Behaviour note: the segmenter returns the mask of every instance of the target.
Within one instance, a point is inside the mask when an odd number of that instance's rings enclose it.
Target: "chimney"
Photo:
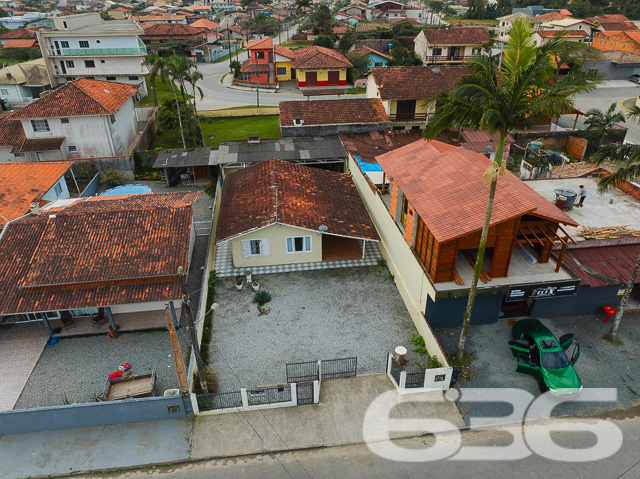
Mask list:
[[[30,215],[37,216],[39,213],[39,202],[37,201],[35,201],[30,204]]]

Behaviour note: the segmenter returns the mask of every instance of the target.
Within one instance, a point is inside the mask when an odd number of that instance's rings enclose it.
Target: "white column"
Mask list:
[[[241,388],[242,408],[245,410],[247,410],[249,406],[247,393],[246,388]]]
[[[319,403],[320,391],[320,382],[316,380],[315,382],[314,380],[314,404],[315,404]]]
[[[297,406],[297,385],[296,383],[292,383],[290,384],[291,390],[291,404],[295,406],[296,404]]]

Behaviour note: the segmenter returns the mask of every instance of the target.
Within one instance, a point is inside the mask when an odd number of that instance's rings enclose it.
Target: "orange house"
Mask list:
[[[609,51],[640,52],[640,30],[638,31],[605,31],[596,33],[593,38],[592,45],[596,49],[604,51]]]

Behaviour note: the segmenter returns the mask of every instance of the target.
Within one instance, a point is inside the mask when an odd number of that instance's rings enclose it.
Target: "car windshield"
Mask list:
[[[541,364],[543,368],[550,369],[557,369],[567,367],[569,363],[567,357],[563,351],[556,351],[554,352],[543,352],[541,355]]]

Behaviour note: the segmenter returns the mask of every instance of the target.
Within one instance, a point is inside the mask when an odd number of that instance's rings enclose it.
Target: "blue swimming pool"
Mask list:
[[[98,196],[110,196],[123,195],[143,193],[151,193],[152,189],[148,186],[137,184],[133,184],[129,185],[124,185],[115,187],[105,191]]]

